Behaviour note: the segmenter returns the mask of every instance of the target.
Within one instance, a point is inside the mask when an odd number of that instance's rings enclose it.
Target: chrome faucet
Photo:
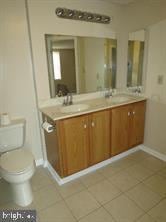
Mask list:
[[[111,90],[110,92],[110,89],[107,89],[105,92],[104,96],[106,97],[104,98],[109,98],[113,95],[113,91]]]
[[[69,105],[72,105],[73,103],[73,97],[72,93],[69,93]]]
[[[64,98],[63,105],[66,106],[74,104],[73,103],[73,98],[72,93],[67,93],[66,98]]]
[[[140,94],[142,92],[141,87],[137,86],[138,87],[134,89],[133,92],[136,93]]]

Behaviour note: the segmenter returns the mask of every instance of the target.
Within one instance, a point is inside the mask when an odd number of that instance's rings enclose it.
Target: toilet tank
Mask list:
[[[12,119],[11,124],[4,126],[1,125],[0,128],[0,153],[6,152],[14,149],[22,147],[24,143],[25,133],[25,120],[23,119],[16,119],[18,120],[13,120]]]

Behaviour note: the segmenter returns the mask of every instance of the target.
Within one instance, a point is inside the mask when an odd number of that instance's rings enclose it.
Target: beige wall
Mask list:
[[[162,152],[160,153],[166,154],[166,138],[165,134],[166,130],[166,77],[166,38],[166,20],[164,20],[148,28],[149,37],[148,46],[147,74],[146,83],[146,93],[150,99],[148,103],[146,119],[145,141],[145,145],[152,148],[157,151]],[[163,84],[158,84],[158,78],[159,74],[163,76]]]
[[[147,105],[146,123],[145,132],[145,138],[144,142],[145,146],[146,146],[162,154],[166,155],[166,103],[163,103],[149,99]]]
[[[147,27],[150,25],[154,24],[166,18],[166,12],[165,14],[166,8],[166,1],[164,0],[139,0],[134,3],[130,4],[129,5],[125,7],[124,13],[124,17],[126,25],[125,28],[130,31],[134,31],[146,28]]]
[[[87,0],[69,0],[71,1],[61,0],[52,1],[50,0],[44,1],[40,0],[36,1],[32,0],[28,0],[31,30],[33,51],[34,57],[35,71],[37,86],[38,98],[39,100],[46,99],[50,99],[49,90],[48,78],[47,69],[46,56],[45,49],[44,34],[58,34],[80,36],[84,36],[107,37],[111,37],[114,32],[119,32],[121,26],[122,20],[121,18],[122,12],[120,7],[106,3],[103,1],[95,0],[91,1]],[[114,16],[113,17],[113,21],[111,24],[107,25],[100,24],[87,22],[83,22],[58,18],[55,14],[55,9],[58,7],[65,7],[98,13]]]
[[[86,92],[90,92],[97,91],[99,88],[102,89],[104,88],[104,43],[105,39],[101,38],[85,38],[84,41],[85,65],[85,84]]]
[[[166,53],[166,45],[165,41],[166,37],[166,22],[161,20],[166,19],[166,0],[141,0],[126,7],[124,13],[125,20],[127,25],[125,27],[130,32],[135,31],[141,29],[147,29],[146,38],[148,41],[148,45],[146,45],[148,51],[145,60],[145,72],[144,81],[146,82],[145,93],[151,98],[147,104],[146,120],[145,135],[145,145],[163,154],[166,154],[166,143],[165,136],[166,126],[165,122],[166,104],[166,94],[165,89],[166,85],[166,69],[165,65]],[[163,85],[157,85],[157,75],[164,75]],[[159,22],[159,24],[155,24]]]
[[[129,6],[123,7],[97,0],[69,0],[49,0],[45,1],[41,0],[36,1],[32,0],[28,0],[31,30],[32,43],[35,69],[35,77],[37,85],[38,99],[40,100],[49,98],[49,88],[47,72],[47,62],[46,58],[44,34],[57,34],[102,37],[110,37],[114,31],[117,33],[118,40],[117,77],[117,88],[124,88],[126,85],[127,61],[127,50],[128,32],[144,28],[161,20],[166,17],[166,2],[159,0],[150,1],[142,0]],[[28,35],[25,7],[23,0],[0,0],[0,29],[1,33],[0,38],[0,102],[1,100],[0,112],[9,112],[12,117],[25,117],[27,121],[27,130],[26,145],[32,150],[37,160],[42,157],[39,127],[35,97],[34,81],[32,73],[32,68]],[[55,8],[59,6],[66,7],[99,13],[113,16],[113,22],[109,25],[98,24],[61,19],[57,18],[55,14]],[[165,152],[163,145],[166,141],[161,139],[160,135],[164,138],[164,128],[156,127],[157,133],[151,131],[156,125],[157,120],[154,119],[162,113],[164,119],[165,110],[165,106],[162,106],[162,112],[155,104],[156,110],[154,116],[152,115],[153,106],[148,106],[146,129],[145,144],[150,146],[156,150],[156,146],[160,152]],[[148,71],[147,84],[147,92],[152,93],[154,89],[153,84],[151,85],[152,76],[150,71]],[[153,63],[148,62],[148,66],[152,67]],[[161,92],[157,87],[155,93]],[[154,120],[151,123],[151,117]],[[156,64],[161,61],[157,60]],[[154,77],[154,82],[156,81]]]
[[[147,75],[146,79],[147,81],[146,88],[146,92],[149,97],[153,97],[153,98],[166,103],[166,90],[165,92],[166,86],[166,36],[166,20],[164,20],[148,28],[149,37],[148,46],[148,50],[147,71]],[[158,78],[159,74],[163,76],[163,84],[158,84]]]
[[[49,98],[49,87],[47,73],[47,68],[45,50],[44,35],[45,33],[54,34],[60,34],[84,36],[111,37],[112,32],[116,32],[118,41],[117,46],[117,50],[118,54],[117,59],[117,88],[125,89],[127,80],[126,76],[127,70],[127,62],[128,40],[128,33],[134,31],[145,28],[165,18],[166,18],[166,4],[165,0],[141,0],[128,6],[123,6],[119,7],[103,1],[94,0],[92,1],[73,0],[69,1],[62,0],[50,1],[45,1],[37,0],[39,1],[28,0],[30,19],[32,40],[36,78],[38,97],[39,101]],[[56,17],[54,12],[56,7],[63,6],[70,8],[84,10],[111,15],[113,16],[113,22],[109,25],[81,22],[70,20],[60,19]],[[146,87],[151,87],[151,83],[147,81]],[[146,132],[148,131],[150,126],[146,123]],[[148,108],[147,115],[147,120],[150,115]],[[149,141],[147,145],[152,144],[149,136]],[[156,134],[156,141],[160,139]],[[155,115],[159,115],[158,111]]]
[[[145,41],[145,30],[143,29],[141,30],[139,30],[135,32],[130,32],[129,35],[129,40],[134,40]]]
[[[40,136],[39,125],[37,114],[37,110],[35,98],[34,83],[32,73],[32,67],[30,54],[30,50],[26,17],[24,1],[20,0],[0,0],[0,25],[1,29],[0,40],[1,45],[0,56],[0,62],[1,60],[0,69],[1,73],[0,74],[0,92],[1,98],[0,112],[8,112],[12,118],[20,117],[24,117],[27,121],[26,128],[26,139],[25,146],[29,148],[34,154],[36,159],[40,159],[42,157]]]
[[[70,0],[70,2],[65,0],[57,0],[53,1],[49,0],[45,1],[40,0],[36,1],[31,0],[27,0],[29,9],[31,29],[32,40],[36,78],[38,97],[39,101],[50,98],[49,89],[45,49],[44,34],[56,34],[73,35],[84,36],[107,37],[111,37],[115,31],[118,40],[117,49],[117,88],[126,88],[126,84],[127,80],[126,76],[127,70],[127,60],[128,38],[128,32],[138,30],[146,27],[159,21],[165,17],[166,3],[162,0],[151,0],[153,1],[141,0],[136,3],[131,4],[127,6],[121,6],[98,0],[88,1],[90,0]],[[65,7],[82,10],[94,12],[113,16],[113,21],[108,25],[99,24],[75,21],[73,20],[59,19],[55,14],[56,7],[64,7],[65,4]]]
[[[3,75],[4,71],[3,60],[2,50],[0,53],[0,99],[1,103],[0,108],[0,113],[4,112],[4,104],[3,91],[4,83],[3,85],[3,81],[4,73]],[[1,38],[0,45],[0,49],[2,49],[3,42],[2,37],[1,35],[0,40]],[[0,11],[0,22],[2,19],[1,8]],[[2,33],[2,26],[0,26],[0,33]]]

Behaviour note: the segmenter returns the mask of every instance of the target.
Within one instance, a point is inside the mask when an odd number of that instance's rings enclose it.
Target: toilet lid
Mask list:
[[[1,154],[0,161],[0,166],[5,170],[12,173],[20,173],[30,167],[31,167],[34,162],[34,158],[30,151],[23,149],[16,149],[18,150],[11,151],[6,153],[2,155]]]

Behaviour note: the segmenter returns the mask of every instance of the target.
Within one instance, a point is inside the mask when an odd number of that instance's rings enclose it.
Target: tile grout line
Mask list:
[[[128,196],[126,194],[124,194],[133,189],[137,186],[141,184],[145,185],[146,187],[154,193],[158,194],[159,195],[158,193],[154,191],[144,183],[146,180],[154,176],[154,175],[158,175],[159,176],[165,180],[165,177],[161,176],[163,175],[158,174],[161,170],[165,168],[166,167],[162,167],[162,168],[154,172],[153,170],[148,168],[149,170],[153,172],[153,174],[140,181],[138,183],[127,190],[126,191],[122,191],[113,184],[111,182],[109,179],[112,178],[106,176],[100,172],[97,172],[101,169],[95,171],[104,177],[102,179],[91,185],[87,187],[80,179],[79,181],[80,183],[83,187],[83,189],[72,194],[66,197],[66,198],[62,196],[62,195],[56,186],[53,182],[53,181],[48,185],[43,186],[35,191],[33,191],[34,193],[39,191],[45,188],[50,185],[52,186],[55,185],[56,191],[60,196],[62,199],[38,211],[40,212],[50,207],[59,203],[60,202],[64,201],[64,203],[67,208],[71,213],[71,214],[76,221],[78,221],[94,212],[95,211],[101,208],[105,209],[112,217],[116,222],[116,220],[112,215],[112,214],[103,206],[110,202],[122,195],[124,195],[133,202],[146,214],[150,216],[152,216],[147,213],[158,205],[164,200],[166,199],[166,196],[163,196],[159,202],[157,203],[151,208],[146,211],[145,211],[137,205],[137,203]],[[72,212],[68,206],[67,202],[66,204],[66,199],[86,190],[96,201],[99,205],[100,206],[90,212],[86,215],[81,217],[82,218],[77,219]],[[105,180],[109,182],[113,187],[117,188],[120,192],[116,197],[103,204],[100,203],[93,195],[88,189],[93,186],[103,181],[104,180]],[[145,158],[141,161],[139,161],[126,167],[123,167],[112,176],[114,176],[118,174],[124,170],[129,168],[136,164],[141,164],[139,163],[146,159],[147,158]],[[47,178],[52,179],[51,175],[47,175],[46,174]],[[13,202],[9,201],[4,204],[8,204],[12,203]],[[0,204],[1,207],[3,204]],[[140,216],[140,217],[141,218],[143,215]],[[135,219],[138,220],[138,219],[139,218]],[[148,155],[151,156],[153,155]]]
[[[147,211],[147,215],[153,218],[154,219],[149,213],[149,212],[163,201],[166,200],[166,197],[163,198],[154,206],[149,210]]]
[[[64,202],[67,208],[68,208],[72,215],[76,220],[76,221],[80,221],[78,220],[82,219],[82,217],[79,219],[77,219],[75,215],[74,215],[72,211],[69,207],[66,201],[66,199],[68,199],[70,197],[82,192],[87,190],[88,191],[84,184],[83,185],[81,181],[79,181],[84,187],[84,189],[70,195],[65,198],[61,195]],[[89,215],[91,213],[90,211]],[[85,214],[84,218],[86,216]],[[97,208],[98,209],[101,207]],[[97,209],[93,210],[94,211]]]
[[[86,215],[82,216],[81,218],[77,219],[74,214],[73,214],[71,210],[68,206],[66,202],[66,200],[64,200],[67,206],[70,210],[72,214],[74,217],[74,219],[75,217],[77,221],[78,221],[90,214],[101,207],[101,205],[99,202],[99,207],[98,207],[90,212]],[[86,191],[92,196],[92,193],[91,195],[87,189],[83,190]],[[81,191],[76,194],[83,192]],[[93,198],[96,200],[94,197]],[[74,195],[74,194],[73,193],[73,195]],[[70,197],[71,197],[71,196],[70,195]],[[66,197],[66,199],[67,199],[67,198]],[[98,201],[97,202],[98,204]]]

